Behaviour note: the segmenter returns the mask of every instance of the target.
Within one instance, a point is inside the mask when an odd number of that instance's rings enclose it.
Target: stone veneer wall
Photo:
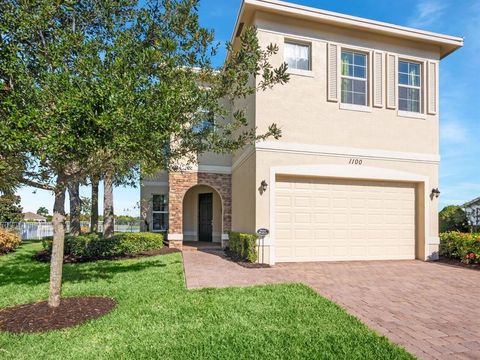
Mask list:
[[[231,174],[223,174],[196,172],[170,172],[169,177],[169,234],[182,234],[183,230],[183,200],[186,193],[189,189],[196,185],[206,185],[211,187],[219,193],[222,201],[222,208],[223,218],[222,235],[231,230]],[[174,238],[170,241],[174,247],[181,246],[181,239]]]

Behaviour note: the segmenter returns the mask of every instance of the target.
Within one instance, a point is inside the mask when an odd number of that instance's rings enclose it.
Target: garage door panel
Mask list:
[[[370,181],[356,181],[328,179],[326,180],[310,178],[282,178],[277,181],[276,200],[276,233],[275,242],[276,261],[356,260],[381,259],[413,259],[415,255],[415,188],[413,184],[382,183]]]

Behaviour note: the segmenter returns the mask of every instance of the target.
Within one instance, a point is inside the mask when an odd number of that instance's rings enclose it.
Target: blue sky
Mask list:
[[[480,103],[480,55],[480,0],[373,0],[353,1],[323,0],[294,0],[295,3],[406,26],[465,37],[465,47],[442,61],[440,71],[440,114],[441,130],[440,205],[453,204],[460,204],[480,195],[480,113],[479,109]],[[241,0],[200,0],[200,18],[203,26],[214,29],[217,41],[223,44],[230,39]],[[45,206],[52,211],[53,196],[45,191],[24,188],[18,191],[25,211],[35,211],[41,206]],[[128,214],[137,215],[138,211],[134,209],[139,199],[139,188],[117,188],[115,192],[115,213],[120,214]],[[216,65],[221,65],[225,54],[224,46],[215,60]],[[85,188],[81,190],[83,196],[89,196],[89,189]]]

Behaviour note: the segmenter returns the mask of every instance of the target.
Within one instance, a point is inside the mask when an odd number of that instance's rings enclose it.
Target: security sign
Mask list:
[[[257,230],[257,235],[261,237],[264,237],[268,235],[269,234],[269,230],[265,228],[261,228]]]

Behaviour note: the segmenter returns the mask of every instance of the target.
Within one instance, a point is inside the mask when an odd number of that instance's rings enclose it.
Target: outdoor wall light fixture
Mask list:
[[[268,185],[266,181],[264,180],[261,181],[261,186],[260,186],[262,191],[265,192],[267,189]]]
[[[432,188],[431,195],[433,199],[433,197],[438,198],[440,196],[440,192],[438,188],[434,188],[433,190]]]

